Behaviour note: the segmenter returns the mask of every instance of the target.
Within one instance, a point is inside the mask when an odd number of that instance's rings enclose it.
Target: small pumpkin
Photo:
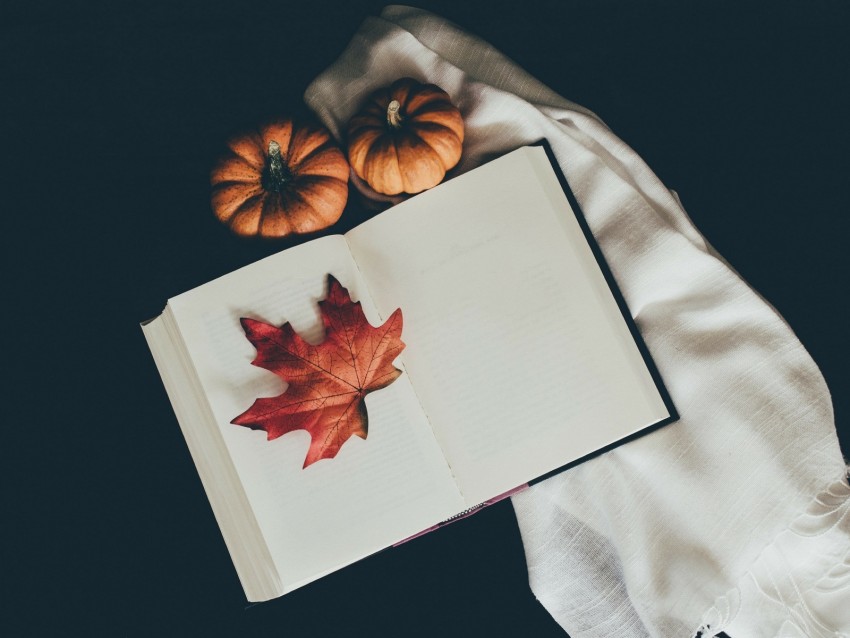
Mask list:
[[[452,103],[447,93],[436,85],[420,83],[412,78],[402,78],[370,95],[361,111],[350,120],[347,131],[349,161],[355,174],[377,192],[388,195],[417,193],[439,184],[447,172],[457,164],[461,156],[464,133],[463,119],[458,109]]]
[[[347,201],[349,168],[343,152],[334,142],[328,130],[316,122],[299,123],[289,119],[281,119],[266,124],[253,131],[235,137],[227,142],[228,151],[211,170],[212,207],[216,216],[236,234],[246,236],[280,237],[317,231],[332,225],[339,219]]]

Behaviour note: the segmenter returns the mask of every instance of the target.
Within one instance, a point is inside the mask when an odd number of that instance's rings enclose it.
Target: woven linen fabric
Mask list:
[[[393,5],[363,24],[342,56],[310,85],[304,99],[339,139],[345,124],[372,90],[407,75],[445,88],[464,116],[467,134],[457,175],[520,145],[547,138],[616,279],[682,419],[547,480],[512,498],[526,553],[531,589],[554,618],[574,637],[710,636],[722,631],[737,636],[835,636],[850,631],[850,489],[834,426],[830,395],[818,369],[786,323],[711,248],[690,221],[674,193],[667,189],[642,160],[591,112],[555,94],[486,43],[431,13]]]

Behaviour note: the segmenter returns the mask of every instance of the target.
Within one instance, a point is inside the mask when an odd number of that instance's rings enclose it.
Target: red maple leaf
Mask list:
[[[328,274],[328,295],[319,305],[325,329],[325,341],[315,346],[308,343],[295,333],[289,322],[279,327],[243,317],[241,323],[247,337],[256,348],[257,354],[252,364],[273,372],[289,384],[287,390],[277,397],[257,399],[249,410],[233,419],[231,423],[267,432],[267,439],[271,440],[295,430],[304,429],[310,433],[311,443],[303,468],[323,458],[333,458],[351,436],[367,437],[368,419],[364,398],[369,393],[385,387],[394,381],[402,372],[391,364],[405,346],[401,340],[402,316],[400,309],[395,310],[383,325],[374,328],[366,319],[359,302],[353,303],[347,290],[332,276]]]

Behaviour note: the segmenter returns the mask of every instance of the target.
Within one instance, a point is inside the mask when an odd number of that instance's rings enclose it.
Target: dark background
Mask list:
[[[199,635],[551,636],[564,635],[529,592],[521,542],[510,504],[505,502],[463,522],[343,570],[279,600],[247,609],[239,583],[142,335],[138,321],[159,314],[167,298],[292,244],[241,241],[217,224],[209,209],[208,171],[225,135],[268,114],[300,112],[307,83],[339,55],[364,17],[377,14],[384,3],[196,2],[172,3],[4,3],[0,15],[0,111],[6,346],[4,435],[2,625],[9,635]],[[785,316],[821,368],[832,391],[843,449],[850,450],[848,348],[848,189],[850,22],[846,2],[559,1],[470,2],[422,0],[418,6],[434,10],[490,42],[559,93],[597,112],[681,197],[692,219],[718,251]],[[356,223],[358,210],[348,210],[339,228]]]

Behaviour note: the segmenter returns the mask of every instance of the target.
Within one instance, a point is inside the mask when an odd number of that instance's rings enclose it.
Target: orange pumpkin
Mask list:
[[[462,116],[445,91],[432,84],[422,84],[411,78],[401,78],[390,86],[375,91],[367,100],[361,111],[351,119],[348,125],[348,158],[354,172],[377,192],[389,195],[418,193],[440,183],[448,170],[454,167],[461,157],[464,129]]]
[[[254,131],[234,137],[227,143],[228,151],[211,170],[212,205],[215,215],[235,233],[244,236],[281,237],[291,234],[309,233],[326,228],[339,220],[347,200],[349,168],[343,153],[333,141],[328,130],[317,123],[296,123],[289,119],[282,119],[267,124]]]

